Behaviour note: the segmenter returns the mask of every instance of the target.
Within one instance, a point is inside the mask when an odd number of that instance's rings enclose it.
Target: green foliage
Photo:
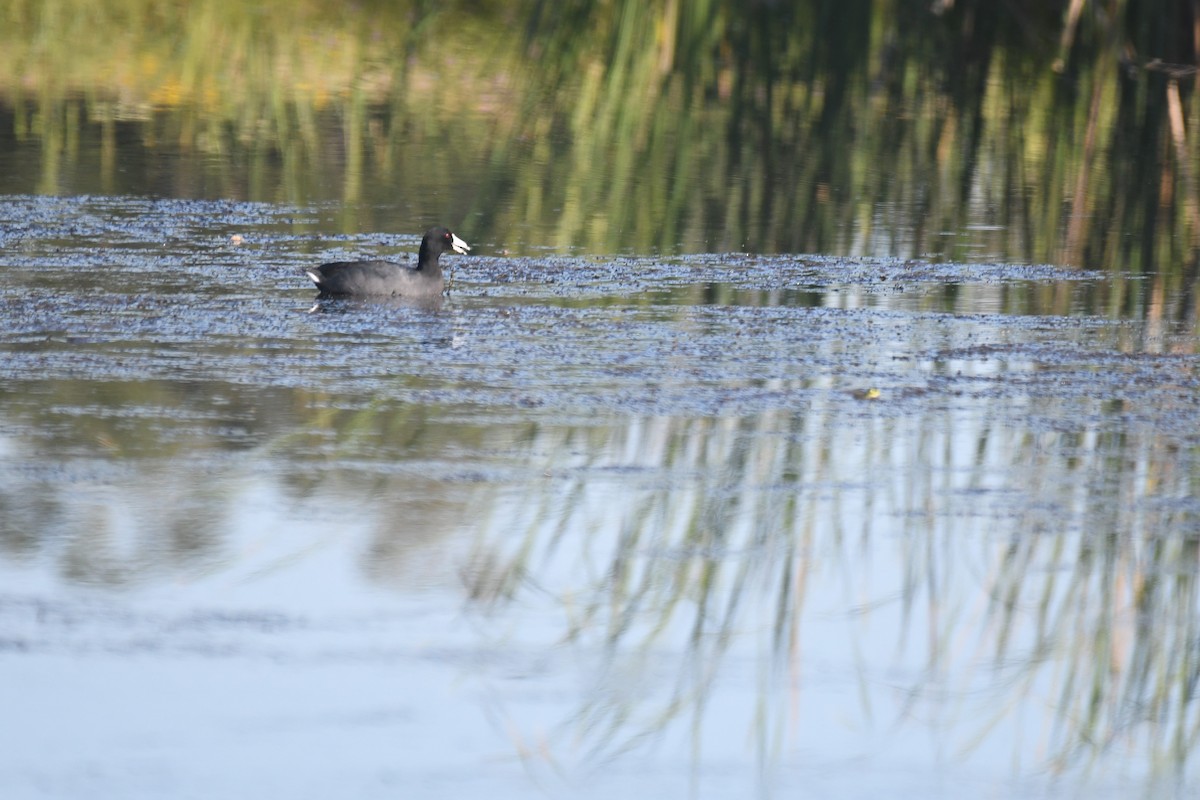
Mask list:
[[[1190,269],[1200,235],[1191,75],[1142,68],[1153,61],[1192,64],[1190,3],[1083,2],[1076,17],[1069,2],[850,0],[743,4],[729,0],[529,3],[260,3],[61,0],[47,3],[13,2],[0,9],[0,114],[18,142],[41,144],[35,191],[121,191],[115,165],[120,126],[134,126],[145,147],[218,155],[233,165],[232,173],[180,183],[179,192],[267,199],[385,202],[403,189],[430,196],[451,165],[463,164],[472,184],[456,194],[452,222],[470,216],[478,239],[515,230],[532,230],[537,244],[599,252],[696,251],[740,249],[1045,261],[1126,270]],[[107,184],[78,187],[63,168],[93,158],[87,142],[99,138]],[[1184,130],[1171,129],[1166,98],[1174,77],[1182,98]]]

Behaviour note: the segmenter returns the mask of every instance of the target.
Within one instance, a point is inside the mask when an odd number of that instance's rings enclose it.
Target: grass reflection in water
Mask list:
[[[741,4],[719,1],[532,4],[369,4],[333,11],[320,4],[207,0],[172,9],[147,0],[111,0],[68,15],[60,4],[9,3],[0,22],[0,110],[4,192],[155,194],[341,204],[329,230],[421,230],[441,220],[469,238],[517,250],[547,246],[605,253],[753,251],[1045,262],[1184,277],[1193,270],[1197,229],[1195,105],[1189,102],[1190,73],[1162,65],[1195,63],[1186,38],[1167,34],[1190,27],[1189,11],[1170,3],[1134,4],[1127,12],[1070,17],[1066,0],[1021,9],[969,1],[913,9],[893,2]]]
[[[565,645],[598,662],[575,718],[563,722],[565,738],[604,759],[680,728],[691,730],[697,752],[722,751],[745,734],[776,769],[799,753],[840,740],[852,751],[880,747],[879,731],[931,728],[959,760],[999,747],[1020,763],[1039,763],[1057,772],[1100,771],[1113,752],[1140,752],[1169,779],[1195,745],[1196,708],[1167,676],[1193,673],[1195,664],[1196,552],[1190,466],[1181,466],[1169,436],[1061,429],[1072,411],[1059,407],[1039,433],[1013,428],[1005,413],[969,405],[948,414],[881,415],[834,397],[799,414],[771,412],[745,418],[699,419],[648,418],[608,433],[549,430],[530,444],[530,453],[546,453],[546,481],[503,494],[482,531],[468,576],[472,596],[514,633],[548,603],[559,608]],[[730,681],[750,680],[756,690],[733,712],[727,707]],[[829,734],[829,694],[850,731]],[[1039,720],[1032,730],[1017,723],[1027,715]],[[552,757],[573,758],[565,743]]]

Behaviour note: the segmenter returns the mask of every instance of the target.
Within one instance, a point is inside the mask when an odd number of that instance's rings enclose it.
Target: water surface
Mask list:
[[[325,207],[111,196],[0,198],[0,662],[3,727],[0,787],[6,797],[320,796],[608,796],[629,791],[695,796],[905,796],[1186,795],[1195,785],[1196,540],[1197,394],[1194,304],[1169,282],[1034,265],[722,252],[664,257],[553,252],[508,257],[501,242],[475,241],[477,256],[452,258],[453,291],[438,304],[314,300],[302,267],[355,255],[412,253],[416,235],[320,233]]]
[[[0,709],[0,797],[713,797],[1190,797],[1196,795],[1197,334],[1198,142],[1191,5],[1144,1],[1101,15],[1078,3],[737,3],[726,0],[540,3],[101,0],[0,6]],[[315,301],[302,269],[331,259],[413,256],[422,229],[446,223],[475,246],[471,258],[448,257],[453,289],[439,302]]]

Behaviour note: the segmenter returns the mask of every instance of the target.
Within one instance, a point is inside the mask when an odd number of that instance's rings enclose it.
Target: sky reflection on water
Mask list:
[[[1194,546],[1177,504],[1191,502],[1168,455],[1151,442],[1118,447],[1102,434],[1030,433],[978,402],[924,415],[870,415],[833,397],[805,413],[771,412],[722,419],[648,418],[571,427],[491,428],[476,446],[492,463],[473,475],[459,463],[363,461],[353,447],[325,468],[262,454],[144,464],[123,475],[87,462],[59,466],[71,476],[7,484],[5,528],[14,534],[25,502],[58,506],[24,554],[9,552],[2,603],[9,708],[19,709],[6,781],[18,794],[51,775],[82,773],[102,796],[137,790],[148,771],[159,789],[196,785],[236,796],[362,780],[364,796],[383,796],[399,784],[474,795],[488,781],[519,795],[529,777],[575,796],[602,796],[633,781],[709,797],[754,784],[765,794],[815,786],[834,794],[893,789],[947,798],[983,782],[1010,796],[1042,794],[1045,771],[1115,796],[1147,779],[1139,758],[1106,761],[1110,748],[1162,759],[1157,741],[1191,714],[1141,680],[1184,667],[1194,596]],[[1154,720],[1133,724],[1128,711],[1150,706]],[[1157,486],[1152,495],[1135,490],[1130,474]],[[233,763],[215,775],[200,764]],[[281,746],[297,759],[277,764]],[[340,768],[329,769],[331,738]]]

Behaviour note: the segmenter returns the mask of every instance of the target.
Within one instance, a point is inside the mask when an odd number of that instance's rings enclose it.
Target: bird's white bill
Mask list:
[[[470,246],[456,235],[451,232],[451,246],[454,251],[461,254],[467,254],[470,250]]]

